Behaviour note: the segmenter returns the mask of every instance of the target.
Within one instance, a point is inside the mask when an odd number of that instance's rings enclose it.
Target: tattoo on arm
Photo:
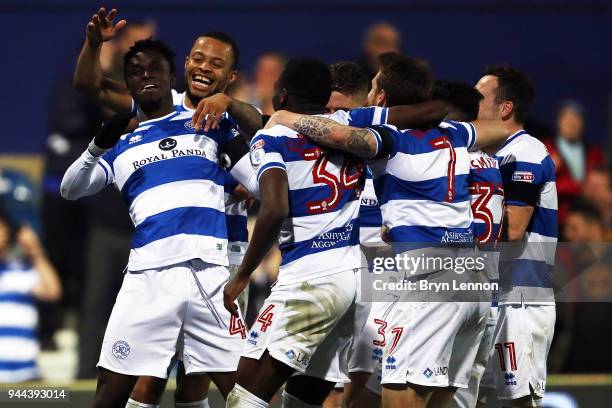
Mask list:
[[[360,157],[369,158],[375,156],[376,152],[375,148],[371,146],[366,138],[373,135],[366,129],[360,129],[347,126],[341,125],[334,121],[326,118],[307,116],[302,116],[292,123],[292,128],[299,133],[303,134],[313,141],[322,145],[347,151]]]

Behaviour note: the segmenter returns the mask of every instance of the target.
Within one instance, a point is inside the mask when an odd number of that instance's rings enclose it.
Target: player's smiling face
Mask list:
[[[194,44],[185,63],[185,81],[187,85],[187,93],[190,98],[201,99],[220,92],[224,92],[230,82],[234,80],[237,72],[232,69],[233,57],[231,45],[210,37],[199,37]]]
[[[138,105],[146,104],[160,100],[166,95],[170,93],[174,82],[174,76],[170,71],[170,66],[168,62],[161,53],[154,51],[144,51],[136,53],[129,61],[125,71],[126,75],[126,82],[130,93]]]

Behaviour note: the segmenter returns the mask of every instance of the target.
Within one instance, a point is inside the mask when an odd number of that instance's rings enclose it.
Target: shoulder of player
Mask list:
[[[532,163],[541,163],[550,157],[549,153],[544,143],[538,139],[526,133],[522,133],[512,139],[498,151],[497,156],[503,156],[512,155],[516,161]]]
[[[297,133],[291,129],[285,126],[281,125],[276,125],[272,127],[267,129],[262,129],[258,131],[253,138],[253,140],[257,138],[275,138],[290,137],[292,138],[297,137]]]

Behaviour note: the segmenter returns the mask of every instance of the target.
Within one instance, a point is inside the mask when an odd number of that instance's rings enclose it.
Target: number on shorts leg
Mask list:
[[[510,371],[517,371],[517,365],[515,343],[513,342],[507,342],[505,343],[496,343],[494,346],[498,354],[500,361],[500,367],[501,371],[506,371],[506,361],[504,355],[504,348],[508,349],[508,356],[510,364]]]
[[[272,324],[272,321],[274,314],[272,311],[276,305],[272,304],[271,304],[263,310],[257,318],[257,322],[261,323],[261,330],[262,332],[266,332],[267,328]]]
[[[382,336],[382,340],[373,340],[373,344],[380,347],[384,347],[385,345],[385,330],[387,326],[387,322],[380,319],[375,318],[373,322],[379,326],[378,330],[378,334]]]
[[[402,327],[396,327],[391,330],[394,337],[393,338],[391,349],[390,348],[389,354],[392,354],[395,349],[396,348],[403,333],[404,328]]]
[[[239,333],[240,334],[242,339],[246,339],[246,329],[244,323],[243,323],[241,318],[236,318],[235,316],[231,315],[230,320],[230,324],[229,331],[230,335],[238,334]]]

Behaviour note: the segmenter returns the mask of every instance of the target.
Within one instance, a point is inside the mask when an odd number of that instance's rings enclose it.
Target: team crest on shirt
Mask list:
[[[253,167],[258,167],[262,162],[265,155],[265,152],[263,148],[265,144],[265,140],[259,140],[251,146],[250,153],[250,157],[251,163]]]
[[[112,347],[112,351],[115,358],[120,359],[122,360],[127,358],[129,356],[130,352],[130,347],[128,343],[122,340],[119,340],[114,343]]]
[[[165,138],[159,142],[159,148],[162,150],[166,151],[174,149],[177,145],[177,141],[175,139],[171,138]]]
[[[534,176],[532,172],[528,171],[515,171],[512,176],[512,181],[522,182],[533,183],[534,179]]]

